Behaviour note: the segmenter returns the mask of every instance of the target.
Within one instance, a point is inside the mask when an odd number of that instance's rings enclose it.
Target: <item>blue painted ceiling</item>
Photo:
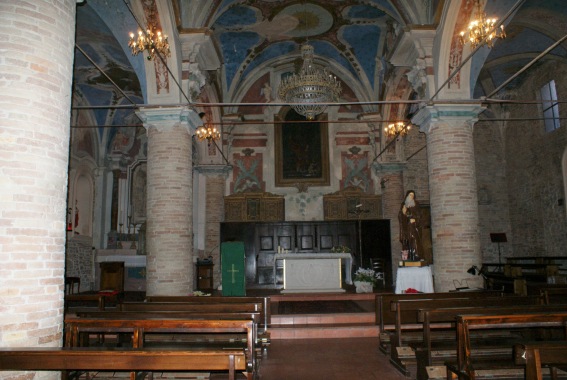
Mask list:
[[[377,62],[384,61],[387,54],[384,39],[391,25],[435,24],[438,20],[435,15],[446,5],[442,0],[421,1],[379,0],[171,0],[176,14],[177,29],[182,32],[188,28],[206,28],[211,30],[225,68],[223,80],[227,89],[235,88],[257,69],[299,51],[299,45],[307,39],[314,47],[316,56],[328,62],[330,66],[341,67],[371,93],[380,94],[386,93],[375,88],[381,84],[374,82]],[[563,0],[525,0],[517,12],[506,23],[507,39],[496,42],[494,49],[479,51],[473,59],[473,85],[475,97],[484,96],[502,83],[555,41],[566,33],[567,6]],[[127,48],[127,33],[138,28],[124,1],[88,0],[85,4],[77,6],[77,43],[115,82],[135,102],[144,103],[146,87],[142,56],[132,57]],[[97,68],[77,51],[75,65],[75,90],[80,92],[85,102],[93,105],[110,104],[126,104],[130,102],[102,76]],[[107,111],[97,111],[97,121],[102,124],[122,124],[129,113]],[[517,0],[488,0],[486,11],[502,17]],[[566,59],[567,49],[561,45],[543,59]],[[195,7],[205,5],[208,12],[194,25]],[[426,15],[420,14],[419,4],[430,4]],[[507,88],[513,88],[516,81],[509,84]]]

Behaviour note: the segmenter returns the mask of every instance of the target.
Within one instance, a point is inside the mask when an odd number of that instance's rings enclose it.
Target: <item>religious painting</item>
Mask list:
[[[328,125],[320,120],[306,122],[304,117],[291,110],[287,113],[285,121],[275,121],[275,187],[291,187],[302,183],[311,186],[326,186],[330,185],[328,141]]]

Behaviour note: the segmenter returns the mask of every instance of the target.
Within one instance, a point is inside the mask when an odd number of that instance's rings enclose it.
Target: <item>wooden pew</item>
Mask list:
[[[557,380],[557,366],[567,366],[567,341],[557,342],[553,342],[537,342],[519,344],[514,347],[514,359],[516,364],[525,366],[525,380],[543,380],[542,367],[548,367],[552,380]]]
[[[258,302],[262,302],[263,306],[263,322],[259,326],[261,330],[261,335],[268,335],[268,328],[271,323],[271,312],[270,297],[268,296],[263,297],[249,296],[229,296],[231,297],[223,296],[165,296],[155,295],[155,296],[146,296],[146,302],[174,302],[199,304],[216,303],[239,303]]]
[[[495,346],[494,349],[508,349],[505,355],[491,355],[484,360],[471,354],[475,351],[474,342],[474,332],[490,329],[513,329],[517,332],[531,332],[554,327],[561,328],[564,341],[567,334],[567,311],[549,313],[545,312],[485,315],[478,314],[472,315],[459,315],[456,319],[457,341],[457,360],[446,362],[448,380],[457,378],[461,380],[466,379],[474,380],[480,375],[493,377],[499,372],[504,371],[508,377],[512,377],[524,368],[515,365],[512,354],[513,346],[509,342],[505,345]],[[520,338],[525,340],[525,336]]]
[[[106,371],[219,371],[224,370],[228,371],[228,379],[234,380],[236,371],[248,371],[245,350],[164,350],[125,348],[92,347],[84,348],[13,348],[0,348],[0,370],[29,371],[91,371],[95,370]],[[246,374],[248,379],[253,379],[250,375]]]
[[[142,312],[136,311],[96,311],[85,310],[76,312],[76,318],[101,319],[171,319],[185,320],[189,319],[204,320],[234,320],[251,319],[254,323],[254,346],[258,355],[266,354],[269,343],[264,339],[259,339],[257,326],[262,321],[263,317],[260,312],[243,312],[225,313],[170,311],[146,311]],[[241,339],[240,337],[228,334],[222,334],[221,338],[208,336],[207,339],[212,345],[216,342],[217,345],[224,342]],[[154,341],[173,339],[170,335],[162,334],[153,338]],[[192,341],[204,340],[202,336],[197,339],[192,339],[188,338],[185,340],[188,344]],[[99,336],[99,340],[102,342],[103,338]]]
[[[376,305],[376,322],[380,328],[380,351],[387,355],[390,355],[390,332],[395,331],[396,316],[396,312],[391,310],[391,303],[399,300],[412,299],[416,300],[421,299],[438,299],[471,298],[495,296],[503,295],[501,292],[493,291],[481,291],[453,292],[429,293],[405,294],[377,294],[375,303]],[[416,312],[401,312],[401,318],[404,323],[416,323]]]
[[[254,322],[250,320],[189,320],[167,319],[98,319],[76,318],[66,318],[65,323],[65,347],[81,347],[88,343],[82,336],[90,334],[130,334],[133,348],[144,348],[145,339],[148,334],[164,333],[169,334],[221,333],[242,333],[246,335],[245,342],[242,348],[246,355],[246,365],[247,377],[251,379],[257,368],[254,347]],[[185,345],[176,347],[188,349]],[[207,350],[199,346],[199,350]],[[214,351],[219,348],[209,348]],[[167,342],[170,347],[172,342]],[[235,349],[232,345],[229,349]]]
[[[448,360],[455,360],[457,348],[454,339],[449,341],[445,340],[440,340],[433,332],[440,329],[444,329],[449,323],[452,327],[452,333],[453,337],[456,335],[454,325],[457,315],[477,314],[480,309],[477,307],[466,307],[437,308],[420,309],[418,312],[418,318],[423,324],[423,343],[412,343],[411,345],[415,352],[417,363],[417,367],[416,371],[418,379],[425,379],[429,378],[432,372],[442,373],[444,378],[446,371],[444,362]],[[525,312],[559,312],[567,310],[567,306],[559,305],[520,305],[520,301],[517,305],[505,306],[505,304],[498,306],[488,306],[482,308],[482,313],[486,315],[493,314],[515,314]],[[492,341],[509,339],[511,335],[509,331],[496,330],[494,333],[489,331],[478,337],[478,339],[485,339],[490,337]]]
[[[567,284],[562,286],[552,287],[545,287],[540,289],[540,293],[544,298],[546,304],[562,304],[567,303]]]
[[[107,299],[117,302],[117,295],[112,295],[97,293],[76,293],[74,294],[66,294],[64,298],[65,304],[65,311],[67,312],[69,309],[69,303],[76,302],[90,302],[94,304],[100,310],[104,310],[106,307]]]
[[[396,313],[395,330],[390,333],[391,339],[390,362],[401,372],[408,377],[412,371],[415,375],[419,370],[419,366],[417,364],[414,346],[422,344],[424,335],[423,322],[419,320],[419,310],[425,308],[439,309],[453,307],[482,307],[508,305],[538,305],[542,303],[542,297],[526,297],[506,296],[508,297],[466,298],[430,299],[409,299],[392,301],[390,305],[391,311]],[[455,335],[453,331],[449,330],[450,324],[454,319],[454,315],[453,318],[441,325],[437,326],[443,335],[438,335],[437,339],[446,341],[453,340]],[[405,320],[401,317],[405,315]],[[408,316],[412,316],[411,321]]]
[[[163,312],[206,313],[212,313],[217,314],[224,313],[228,315],[236,313],[260,313],[259,318],[255,319],[256,325],[254,336],[254,340],[260,344],[265,351],[271,343],[270,335],[266,328],[270,322],[270,315],[268,304],[264,298],[240,297],[239,302],[235,301],[233,297],[214,297],[219,300],[206,301],[196,300],[192,302],[160,302],[156,301],[150,302],[124,302],[119,305],[119,311],[152,312]],[[191,298],[212,299],[209,297],[193,297]],[[263,330],[259,331],[258,326],[262,326]]]

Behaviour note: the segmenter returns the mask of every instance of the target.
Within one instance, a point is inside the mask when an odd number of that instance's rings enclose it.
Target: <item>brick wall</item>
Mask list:
[[[80,292],[94,290],[98,284],[94,284],[93,272],[94,252],[92,248],[93,244],[92,238],[87,236],[78,235],[68,238],[66,246],[65,263],[65,276],[80,277],[81,281]]]
[[[525,119],[507,123],[505,131],[505,153],[512,238],[509,249],[511,254],[517,256],[566,256],[567,228],[562,160],[567,144],[567,120],[561,120],[562,127],[552,133],[546,133],[543,120],[528,120],[537,117],[541,117],[542,113],[539,105],[509,105],[509,114],[511,118]],[[555,80],[559,99],[564,99],[567,86],[567,65],[552,61],[532,68],[520,87],[515,91],[521,99],[535,99],[539,97],[539,89],[550,80]],[[567,105],[560,103],[560,117],[567,117]]]

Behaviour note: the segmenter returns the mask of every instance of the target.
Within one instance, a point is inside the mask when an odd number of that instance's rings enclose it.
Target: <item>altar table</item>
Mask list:
[[[428,265],[424,267],[399,267],[397,271],[395,293],[398,294],[404,293],[405,289],[412,288],[423,293],[434,293],[432,274],[431,269]]]
[[[275,255],[274,266],[278,260],[283,260],[284,282],[284,289],[281,293],[324,292],[345,292],[342,288],[341,263],[343,259],[345,263],[345,282],[352,284],[351,274],[352,266],[352,256],[348,253],[285,253]]]

